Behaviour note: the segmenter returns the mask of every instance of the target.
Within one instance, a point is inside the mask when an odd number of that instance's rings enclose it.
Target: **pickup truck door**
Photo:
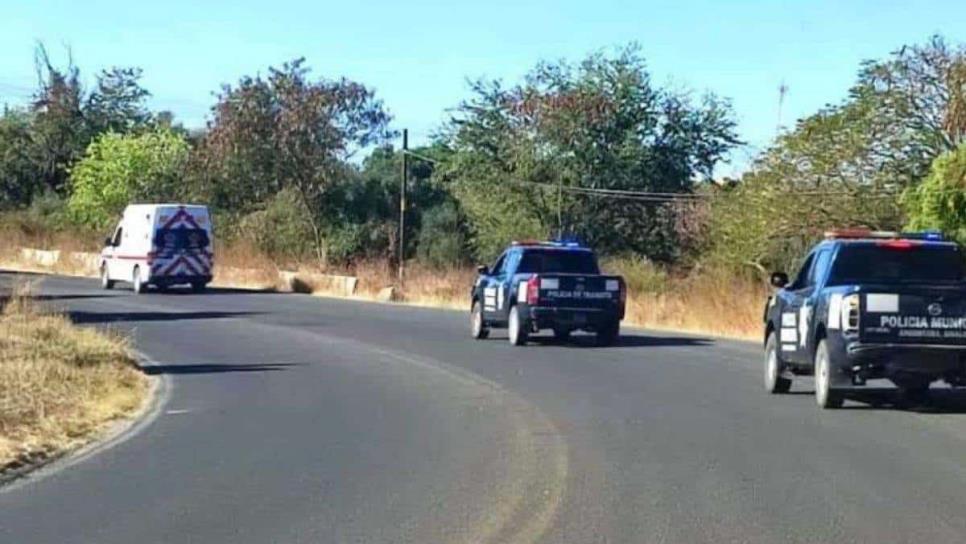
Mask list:
[[[782,358],[787,361],[804,365],[811,362],[812,347],[809,340],[814,330],[815,311],[819,286],[831,257],[831,250],[826,248],[812,252],[807,258],[794,281],[780,293],[781,303],[780,331],[779,336]]]
[[[489,275],[484,277],[481,281],[484,318],[488,321],[505,321],[507,312],[507,272],[511,253],[507,251],[496,260]]]

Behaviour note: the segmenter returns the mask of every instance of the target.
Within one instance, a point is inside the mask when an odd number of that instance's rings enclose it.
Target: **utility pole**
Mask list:
[[[405,240],[406,195],[408,182],[408,129],[403,129],[402,158],[402,166],[400,192],[400,209],[399,232],[398,240],[399,244],[398,280],[401,288],[404,280]]]
[[[785,97],[788,91],[788,88],[783,79],[778,89],[779,93],[778,107],[777,118],[776,131],[776,135],[780,135],[782,128],[782,113]]]

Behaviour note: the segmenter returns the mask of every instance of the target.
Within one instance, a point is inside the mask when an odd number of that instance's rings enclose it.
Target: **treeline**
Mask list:
[[[700,96],[654,84],[638,47],[592,54],[578,63],[540,62],[517,84],[477,79],[429,144],[410,152],[406,255],[438,267],[491,259],[510,239],[572,234],[612,256],[625,255],[684,268],[711,266],[747,271],[787,265],[827,227],[846,225],[880,228],[941,227],[966,239],[966,150],[966,52],[938,37],[862,65],[846,100],[804,119],[777,138],[740,180],[713,180],[715,169],[741,143],[729,101],[709,93]],[[36,52],[40,84],[28,107],[5,109],[0,119],[0,207],[44,228],[83,228],[104,232],[127,202],[188,200],[208,203],[216,213],[220,239],[248,243],[276,261],[341,266],[360,260],[394,259],[399,249],[398,214],[402,157],[389,111],[372,88],[347,79],[313,77],[301,58],[222,87],[204,129],[185,131],[168,112],[150,112],[138,68],[114,68],[97,75],[93,89],[84,89],[76,66],[55,67],[42,47]]]

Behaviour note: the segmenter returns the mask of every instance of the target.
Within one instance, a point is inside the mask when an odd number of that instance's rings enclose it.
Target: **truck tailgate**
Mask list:
[[[941,345],[966,345],[966,289],[958,285],[950,286],[902,286],[871,288],[862,294],[860,324],[861,341],[876,343],[923,343]]]
[[[539,300],[538,305],[544,307],[557,307],[599,309],[609,308],[618,303],[620,295],[620,280],[618,276],[563,274],[539,275]]]

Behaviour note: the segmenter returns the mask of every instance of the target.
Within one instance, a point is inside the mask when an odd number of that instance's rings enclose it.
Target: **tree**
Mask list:
[[[30,131],[31,117],[27,112],[19,110],[4,110],[0,120],[0,209],[27,205],[41,190],[35,167],[30,155],[30,150],[32,143]]]
[[[189,148],[182,136],[165,129],[156,129],[145,133],[124,135],[111,132],[103,134],[90,144],[84,157],[71,171],[72,194],[68,202],[68,210],[76,221],[94,227],[105,227],[121,212],[126,205],[135,201],[155,202],[178,199],[184,192],[183,180],[184,168],[188,158]]]
[[[90,133],[82,111],[83,101],[83,90],[80,83],[79,70],[70,59],[66,68],[53,67],[44,44],[37,44],[35,59],[39,88],[31,105],[32,118],[30,155],[37,175],[44,189],[64,193],[67,187],[68,169],[82,154],[90,139]]]
[[[794,130],[779,136],[770,148],[763,153],[735,189],[722,192],[712,208],[710,231],[710,259],[731,266],[750,265],[760,270],[770,267],[789,268],[797,257],[830,227],[861,226],[885,230],[900,229],[903,221],[899,195],[923,180],[933,159],[963,139],[962,125],[956,121],[963,105],[962,82],[957,78],[966,57],[966,49],[950,47],[936,36],[923,45],[902,47],[884,60],[863,62],[847,99],[798,121]]]
[[[235,86],[225,86],[213,110],[213,118],[202,144],[198,165],[199,190],[222,208],[235,211],[256,210],[260,203],[284,189],[293,189],[309,212],[306,219],[311,223],[317,257],[321,263],[325,261],[324,224],[326,215],[332,212],[329,192],[353,169],[345,162],[358,150],[389,137],[388,124],[390,117],[372,91],[361,84],[344,79],[311,81],[302,58],[271,69],[267,77],[245,77]]]
[[[124,133],[145,127],[153,118],[145,103],[150,93],[139,84],[142,74],[141,68],[125,68],[113,67],[101,72],[97,77],[96,87],[87,98],[84,115],[93,134],[98,134],[109,131]]]
[[[925,180],[917,186],[907,190],[903,197],[903,203],[908,219],[907,228],[914,230],[939,229],[946,233],[961,244],[966,244],[966,143],[962,143],[956,150],[943,154],[935,159]]]
[[[691,192],[695,178],[710,177],[714,167],[738,141],[729,103],[710,94],[696,100],[691,95],[654,86],[638,47],[630,45],[611,57],[597,52],[576,65],[565,62],[541,63],[518,85],[506,88],[501,81],[477,81],[472,84],[473,97],[460,104],[443,137],[455,155],[442,174],[450,181],[472,224],[475,246],[484,258],[491,256],[513,236],[545,236],[554,231],[573,232],[605,252],[636,251],[658,259],[673,259],[675,247],[673,208],[652,203],[599,197],[565,191],[561,188],[606,189],[680,193]]]

